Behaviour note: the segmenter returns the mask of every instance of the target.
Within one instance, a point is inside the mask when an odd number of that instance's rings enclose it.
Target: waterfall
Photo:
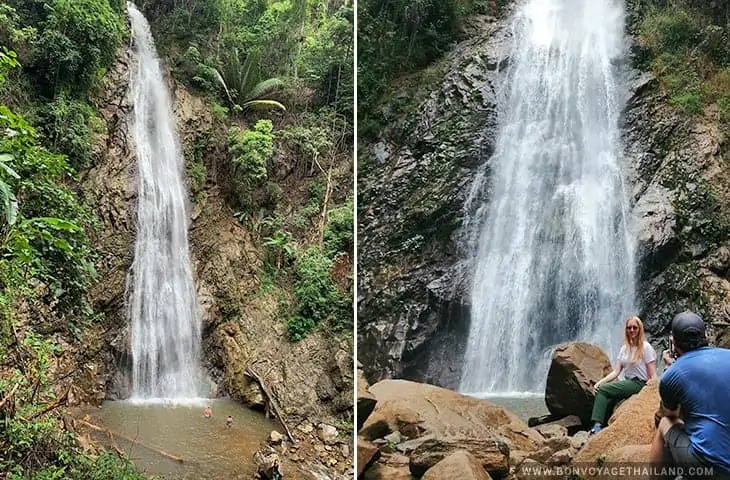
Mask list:
[[[137,232],[134,261],[131,274],[131,293],[130,304],[133,376],[133,400],[180,400],[200,396],[199,362],[201,329],[194,283],[188,249],[188,232],[187,195],[184,173],[184,164],[174,126],[170,100],[148,22],[132,3],[127,3],[138,61],[132,85],[134,102],[134,132],[136,145],[138,176]]]
[[[624,11],[620,0],[531,0],[517,8],[511,20],[513,51],[502,94],[495,151],[472,186],[471,198],[491,197],[466,219],[474,226],[473,273],[470,329],[460,391],[476,395],[539,392],[543,389],[554,345],[567,341],[588,341],[599,345],[613,358],[620,346],[624,319],[635,312],[635,265],[633,240],[630,233],[628,195],[624,188],[619,127],[622,94],[614,61],[624,56]]]

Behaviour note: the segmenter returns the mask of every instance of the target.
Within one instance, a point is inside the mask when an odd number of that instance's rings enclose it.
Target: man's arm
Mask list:
[[[677,370],[666,370],[659,383],[659,392],[661,401],[660,410],[661,416],[665,416],[671,418],[679,418],[679,412],[680,400]]]

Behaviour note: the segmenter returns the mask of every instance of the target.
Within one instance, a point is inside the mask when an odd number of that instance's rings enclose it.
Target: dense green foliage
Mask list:
[[[42,480],[63,479],[86,480],[144,480],[142,476],[136,473],[131,463],[110,453],[94,456],[86,455],[77,443],[73,435],[63,430],[61,416],[52,408],[56,399],[50,388],[48,372],[51,357],[59,351],[58,346],[33,334],[27,334],[18,349],[21,360],[12,377],[0,379],[0,392],[7,395],[2,414],[3,427],[0,431],[0,469],[8,480]]]
[[[265,255],[266,285],[273,283],[288,294],[280,296],[280,314],[287,319],[289,338],[299,340],[320,324],[339,328],[352,325],[352,282],[336,271],[336,265],[352,257],[353,243],[352,161],[354,81],[353,36],[353,9],[347,2],[314,0],[211,0],[174,2],[165,0],[144,5],[145,12],[153,27],[159,49],[171,60],[174,77],[206,96],[227,134],[225,142],[230,163],[230,202],[237,218],[256,234]],[[200,170],[189,166],[190,173]]]
[[[458,39],[458,28],[468,15],[476,13],[497,14],[507,2],[503,0],[475,1],[465,0],[360,0],[358,4],[358,71],[359,135],[370,135],[378,122],[376,108],[383,94],[388,91],[391,81],[399,76],[425,67],[440,58]]]
[[[93,313],[87,299],[88,290],[95,278],[92,251],[85,232],[93,223],[88,211],[80,204],[76,195],[65,183],[76,175],[64,156],[52,153],[41,145],[35,129],[22,117],[0,102],[0,192],[3,198],[0,249],[0,360],[14,359],[13,366],[0,363],[0,368],[12,375],[0,378],[0,420],[0,470],[11,480],[45,480],[67,478],[82,480],[132,480],[141,479],[129,462],[114,455],[89,456],[83,453],[74,436],[65,430],[49,375],[51,359],[61,348],[27,328],[20,339],[15,325],[20,320],[15,316],[38,302],[65,323],[37,325],[46,332],[79,333],[78,325],[92,317]],[[20,66],[13,52],[3,49],[0,53],[0,88],[6,80],[9,70]],[[32,318],[27,326],[36,326]],[[6,355],[11,348],[14,354]]]
[[[47,94],[52,95],[64,88],[72,87],[76,91],[90,88],[115,58],[116,50],[121,42],[124,30],[122,21],[118,13],[114,12],[107,1],[93,0],[53,0],[44,5],[48,16],[42,20],[42,28],[32,45],[33,69],[43,89]]]
[[[298,96],[303,88],[310,88],[317,93],[313,108],[329,105],[347,118],[352,118],[354,93],[353,22],[353,8],[343,1],[327,2],[320,0],[203,0],[182,2],[161,1],[145,4],[145,12],[152,22],[161,49],[177,62],[176,75],[183,81],[216,97],[217,102],[229,104],[233,113],[252,108],[281,108],[280,97]]]
[[[730,8],[727,2],[703,3],[675,0],[668,1],[640,2],[641,21],[638,27],[639,44],[644,48],[641,58],[653,70],[670,99],[670,103],[682,113],[688,115],[702,115],[708,106],[715,105],[723,122],[730,122]]]

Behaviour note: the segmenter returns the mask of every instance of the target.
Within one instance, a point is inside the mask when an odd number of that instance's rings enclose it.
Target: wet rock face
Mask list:
[[[468,247],[460,234],[468,192],[477,168],[492,153],[496,116],[496,91],[503,79],[502,71],[507,63],[506,34],[496,20],[490,18],[479,36],[463,42],[447,58],[432,68],[435,81],[422,78],[417,91],[399,96],[397,102],[412,102],[401,117],[388,107],[382,112],[389,125],[375,142],[362,141],[359,153],[359,262],[358,336],[360,358],[371,381],[400,376],[452,387],[459,386],[460,366],[468,331],[470,268],[462,260]]]
[[[623,118],[623,139],[631,189],[632,217],[636,242],[638,307],[649,336],[656,347],[665,348],[670,321],[675,314],[686,309],[697,311],[711,324],[709,331],[712,338],[721,333],[721,327],[727,320],[727,308],[730,303],[730,286],[724,259],[727,248],[728,216],[730,205],[727,184],[728,171],[722,156],[722,146],[725,140],[716,119],[711,115],[689,119],[681,116],[672,108],[651,75],[637,73],[631,97],[626,106]]]

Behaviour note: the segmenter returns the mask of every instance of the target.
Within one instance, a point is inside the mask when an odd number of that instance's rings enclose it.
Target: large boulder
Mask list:
[[[643,445],[628,445],[620,447],[606,455],[606,462],[623,463],[647,463],[651,462],[651,444],[647,444]]]
[[[629,398],[617,408],[608,426],[590,439],[574,458],[575,463],[581,462],[594,463],[600,456],[611,455],[621,447],[651,444],[655,433],[654,414],[660,402],[658,390],[658,381],[653,379],[639,393]],[[627,453],[618,452],[622,455],[626,455]]]
[[[472,454],[482,469],[497,477],[502,477],[509,473],[509,448],[506,443],[489,439],[479,439],[459,437],[442,437],[442,438],[428,440],[416,448],[410,456],[410,470],[413,475],[420,477],[427,471],[445,459],[460,451]],[[452,477],[431,477],[448,479]],[[471,478],[469,477],[453,477],[457,478]]]
[[[431,468],[423,475],[422,480],[491,480],[490,476],[484,469],[478,459],[468,452],[463,450],[459,450],[446,457]]]
[[[595,383],[611,371],[611,363],[606,354],[597,346],[581,342],[560,344],[554,352],[546,383],[545,399],[547,407],[551,414],[556,417],[562,417],[570,415],[577,415],[585,425],[589,424],[593,405],[594,395],[592,390]]]
[[[430,385],[403,380],[384,380],[371,386],[370,390],[377,400],[376,407],[360,431],[360,435],[370,440],[380,438],[389,432],[399,431],[402,436],[410,440],[426,436],[437,438],[444,437],[463,437],[485,441],[499,439],[507,442],[510,448],[527,452],[539,449],[544,442],[542,436],[509,411],[488,401],[466,396],[450,390]]]

